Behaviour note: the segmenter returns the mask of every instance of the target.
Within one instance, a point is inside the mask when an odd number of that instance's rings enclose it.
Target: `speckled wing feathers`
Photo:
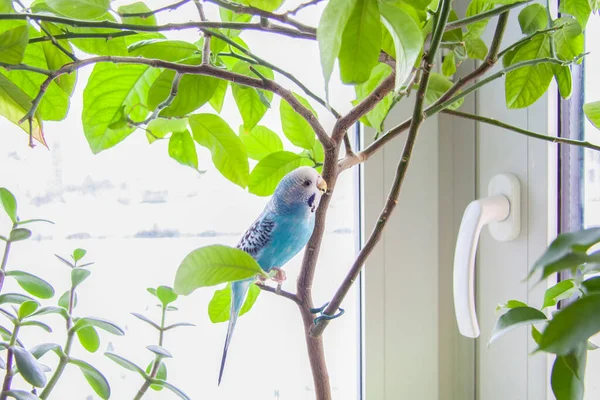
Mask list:
[[[275,226],[275,222],[271,219],[265,216],[262,216],[256,220],[246,232],[236,247],[246,252],[256,259],[261,249],[264,249],[271,239],[271,235]]]

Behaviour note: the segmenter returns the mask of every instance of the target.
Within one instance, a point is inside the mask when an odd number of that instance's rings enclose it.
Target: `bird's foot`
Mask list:
[[[283,270],[280,268],[274,267],[271,269],[277,272],[270,278],[274,281],[280,286],[287,278],[287,276],[284,270]]]
[[[255,278],[257,283],[265,283],[267,280],[267,278],[262,274],[257,274]]]

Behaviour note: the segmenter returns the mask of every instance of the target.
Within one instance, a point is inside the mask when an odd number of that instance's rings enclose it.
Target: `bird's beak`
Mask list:
[[[327,191],[327,184],[325,180],[323,178],[319,177],[317,183],[317,187],[324,195]]]

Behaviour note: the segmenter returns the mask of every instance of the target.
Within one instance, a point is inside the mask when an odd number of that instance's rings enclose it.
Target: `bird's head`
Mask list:
[[[322,196],[327,190],[327,183],[316,170],[310,167],[300,167],[289,173],[281,180],[276,189],[272,199],[272,203],[275,208],[276,212],[285,213],[308,213],[315,212]]]

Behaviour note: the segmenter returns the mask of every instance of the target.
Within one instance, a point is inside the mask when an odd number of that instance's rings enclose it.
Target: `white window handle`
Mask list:
[[[518,180],[513,174],[497,174],[490,182],[488,189],[488,197],[471,202],[466,209],[461,222],[456,245],[454,261],[453,288],[455,312],[460,333],[464,336],[472,338],[478,337],[480,333],[475,306],[475,258],[479,237],[483,226],[489,224],[490,235],[499,241],[509,241],[518,237],[520,230],[520,186]]]

